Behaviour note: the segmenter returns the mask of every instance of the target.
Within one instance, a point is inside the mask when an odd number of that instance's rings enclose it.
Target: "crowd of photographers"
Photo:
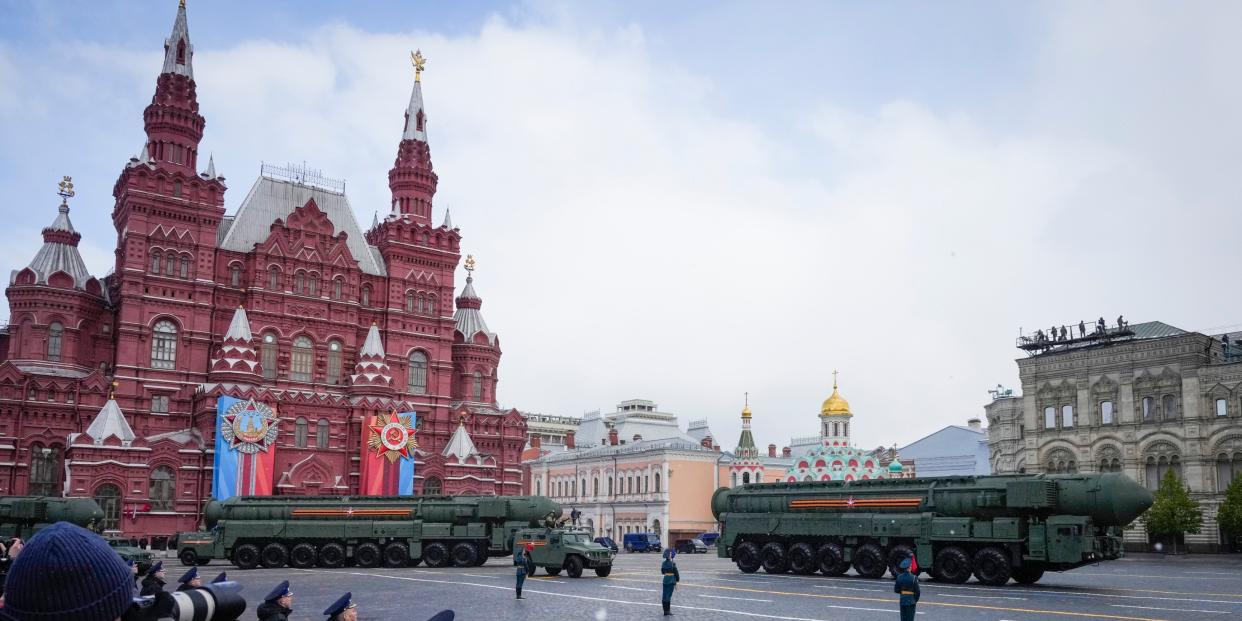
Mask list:
[[[42,530],[27,542],[17,538],[0,544],[0,621],[156,621],[178,619],[193,619],[205,621],[234,621],[247,609],[239,587],[222,572],[206,585],[194,566],[182,576],[175,590],[166,591],[166,575],[162,562],[156,562],[141,576],[133,562],[124,560],[96,533],[65,522],[60,522]],[[288,621],[292,612],[293,592],[286,580],[270,591],[256,610],[259,621]],[[357,621],[357,610],[350,593],[346,593],[323,612],[329,621]],[[453,611],[444,611],[429,621],[453,621]]]

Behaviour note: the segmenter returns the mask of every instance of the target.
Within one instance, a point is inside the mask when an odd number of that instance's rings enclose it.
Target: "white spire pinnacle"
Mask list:
[[[144,163],[149,163],[152,159],[149,153],[149,149],[148,144],[144,143],[141,153],[138,158],[139,162]]]
[[[236,310],[233,316],[225,336],[225,340],[239,340],[247,342],[251,342],[253,338],[248,317],[244,308],[239,306]]]
[[[373,323],[370,328],[362,348],[360,352],[360,356],[377,356],[382,359],[385,355],[382,343],[377,325]]]
[[[179,7],[170,37],[165,42],[165,58],[161,73],[169,73],[183,75],[193,79],[192,59],[193,49],[189,39],[185,5],[183,1]]]
[[[203,175],[209,179],[213,179],[217,178],[217,175],[214,164],[214,156],[212,153],[209,157],[209,163],[206,171]]]
[[[403,135],[403,140],[415,140],[427,143],[426,125],[427,121],[423,103],[420,81],[415,81],[406,113],[406,123]]]
[[[109,437],[119,438],[124,446],[128,446],[136,437],[115,400],[110,398],[86,430],[87,434],[91,437],[96,445],[100,445]]]
[[[456,228],[453,224],[451,218],[451,208],[446,208],[445,218],[443,222],[442,227],[448,230],[453,230]]]
[[[373,221],[371,227],[373,229],[379,226],[378,211],[373,212]]]
[[[442,453],[443,457],[456,457],[459,462],[466,458],[477,454],[477,450],[469,434],[464,427],[464,421],[459,421],[459,426],[453,435]]]

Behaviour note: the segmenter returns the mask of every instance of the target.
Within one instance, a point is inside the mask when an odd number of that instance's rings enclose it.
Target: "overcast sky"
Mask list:
[[[787,445],[791,436],[813,435],[836,368],[855,415],[854,438],[862,446],[901,444],[981,414],[991,386],[1016,384],[1017,332],[1106,316],[1205,330],[1242,323],[1237,284],[1242,85],[1238,72],[1242,3],[851,3],[570,3],[190,2],[188,16],[199,99],[207,124],[203,145],[230,186],[225,205],[233,213],[265,162],[301,162],[343,180],[363,226],[388,205],[386,174],[394,159],[412,79],[408,50],[419,47],[429,60],[423,82],[433,156],[440,181],[434,218],[450,205],[467,253],[476,254],[484,316],[503,341],[500,401],[524,410],[573,415],[643,397],[688,421],[705,417],[726,448],[736,443],[744,391],[750,391],[757,443]],[[68,173],[78,189],[71,213],[89,269],[101,277],[112,265],[111,185],[143,141],[142,120],[176,10],[176,2],[0,2],[0,262],[5,270],[26,266],[41,244],[39,230],[55,217],[55,182]]]

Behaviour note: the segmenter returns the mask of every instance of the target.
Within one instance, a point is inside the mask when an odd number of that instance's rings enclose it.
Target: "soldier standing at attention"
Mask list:
[[[162,561],[158,561],[151,566],[142,582],[142,588],[139,594],[144,597],[148,596],[152,596],[164,591],[165,577]]]
[[[178,580],[179,584],[176,590],[179,592],[182,591],[187,591],[202,586],[202,582],[196,567],[192,567]]]
[[[667,616],[672,615],[671,608],[671,598],[676,585],[679,581],[679,572],[673,560],[676,554],[676,550],[671,548],[665,551],[664,556],[664,560],[661,566],[661,572],[663,576],[663,580],[662,603],[664,615]]]
[[[322,614],[328,615],[328,621],[357,621],[357,616],[356,607],[352,600],[352,593],[348,592],[326,609]]]
[[[894,592],[900,594],[900,621],[915,621],[916,605],[920,597],[920,589],[917,577],[910,572],[911,562],[910,557],[902,560],[899,566],[902,573],[896,577],[894,588]]]
[[[530,555],[534,547],[530,542],[514,556],[514,564],[516,568],[516,599],[523,599],[522,594],[522,589],[527,575],[534,573],[535,569],[533,561]]]
[[[264,598],[264,602],[258,606],[256,611],[259,621],[288,621],[291,610],[293,593],[289,588],[289,581],[282,581]]]

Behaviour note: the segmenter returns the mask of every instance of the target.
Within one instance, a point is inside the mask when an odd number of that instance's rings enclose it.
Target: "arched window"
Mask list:
[[[308,443],[308,420],[303,417],[298,417],[295,422],[295,446],[298,448],[306,448]]]
[[[1154,419],[1155,413],[1155,399],[1151,396],[1142,398],[1142,417],[1144,421],[1150,421]]]
[[[300,381],[307,382],[311,381],[313,364],[313,344],[309,337],[303,335],[298,337],[293,340],[291,362],[291,379],[295,381]]]
[[[482,401],[483,397],[483,376],[480,371],[476,371],[473,376],[473,397],[475,401]]]
[[[316,448],[321,449],[325,449],[329,448],[330,434],[330,422],[326,419],[321,419],[317,422],[316,439]]]
[[[337,300],[341,300],[343,296],[344,283],[342,278],[338,277],[333,280],[333,290],[332,295],[333,299]]]
[[[416,296],[416,312],[420,313],[424,312],[424,304],[425,298],[421,293]]]
[[[369,285],[363,285],[361,289],[360,298],[360,302],[361,306],[365,307],[369,307],[370,304],[371,288]]]
[[[151,354],[151,367],[159,369],[175,369],[176,355],[176,339],[178,330],[176,325],[171,320],[159,320],[153,327]]]
[[[296,294],[300,294],[303,292],[305,285],[305,273],[300,271],[295,273],[294,288],[292,292]]]
[[[742,483],[745,484],[749,484],[751,481],[750,473],[748,472],[743,472],[742,475]]]
[[[189,270],[190,258],[187,256],[182,256],[180,260],[180,271],[179,276],[183,279],[188,279],[189,275]]]
[[[1158,489],[1159,481],[1157,461],[1154,456],[1148,456],[1145,463],[1144,475],[1146,487],[1150,490]]]
[[[1234,452],[1231,457],[1228,453],[1220,453],[1217,458],[1216,467],[1217,477],[1217,491],[1222,493],[1226,491],[1232,481],[1236,478],[1242,477],[1242,452]]]
[[[49,326],[46,352],[48,361],[60,361],[62,347],[63,325],[59,322],[52,322]]]
[[[155,511],[170,511],[174,509],[175,493],[175,472],[167,466],[161,466],[153,470],[150,476],[150,486],[148,498],[151,504],[151,509]]]
[[[1176,399],[1173,395],[1164,395],[1162,398],[1162,418],[1165,420],[1173,420],[1178,418]]]
[[[273,266],[268,269],[268,290],[276,291],[280,289],[280,272],[279,268]]]
[[[415,303],[415,298],[414,293],[408,291],[406,295],[405,308],[406,312],[414,313]]]
[[[171,277],[176,275],[177,257],[173,252],[169,252],[166,256],[166,266],[165,273]]]
[[[261,354],[261,364],[263,368],[263,377],[267,379],[275,379],[277,376],[277,339],[275,334],[269,332],[262,335]]]
[[[415,394],[425,394],[427,387],[427,357],[422,351],[415,351],[410,354],[409,360],[408,379],[408,391]]]
[[[1072,405],[1062,405],[1062,426],[1065,428],[1072,428],[1074,425],[1074,409]]]
[[[342,357],[342,346],[340,342],[332,339],[328,344],[327,369],[327,382],[330,384],[339,384],[341,379]]]
[[[613,496],[613,478],[610,476],[607,481],[607,491],[609,497]]]
[[[241,286],[241,266],[235,264],[230,267],[230,283],[232,287],[236,288]]]
[[[439,478],[435,477],[429,477],[424,480],[423,487],[423,495],[438,495],[442,494],[442,484]]]
[[[58,497],[62,495],[62,490],[59,484],[59,475],[62,469],[61,462],[61,449],[57,446],[45,447],[40,444],[33,444],[30,449],[30,476],[28,490],[28,494],[34,496],[53,496]]]
[[[94,499],[103,511],[103,517],[100,524],[103,530],[115,530],[119,527],[121,512],[121,493],[119,488],[112,484],[103,484],[96,488],[94,495]]]
[[[592,482],[593,480],[593,496],[598,497],[600,492],[599,487],[599,481],[598,477],[593,477]]]
[[[435,305],[436,307],[435,296],[433,295],[429,295],[426,300],[427,306],[427,313],[433,315],[435,314],[436,310]]]
[[[1109,425],[1113,424],[1113,403],[1110,401],[1103,401],[1100,403],[1101,421],[1101,425]]]
[[[162,265],[162,253],[156,251],[151,254],[151,272],[157,275],[161,273]]]
[[[312,273],[307,275],[307,294],[311,296],[317,296],[318,294],[319,275],[315,273]]]
[[[537,479],[535,483],[536,483],[536,489],[535,487],[536,494],[534,495],[542,495],[542,481],[541,479]]]
[[[654,493],[661,493],[661,474],[657,472],[654,476]]]
[[[1044,420],[1045,428],[1052,429],[1056,427],[1056,408],[1049,406],[1044,409]]]

